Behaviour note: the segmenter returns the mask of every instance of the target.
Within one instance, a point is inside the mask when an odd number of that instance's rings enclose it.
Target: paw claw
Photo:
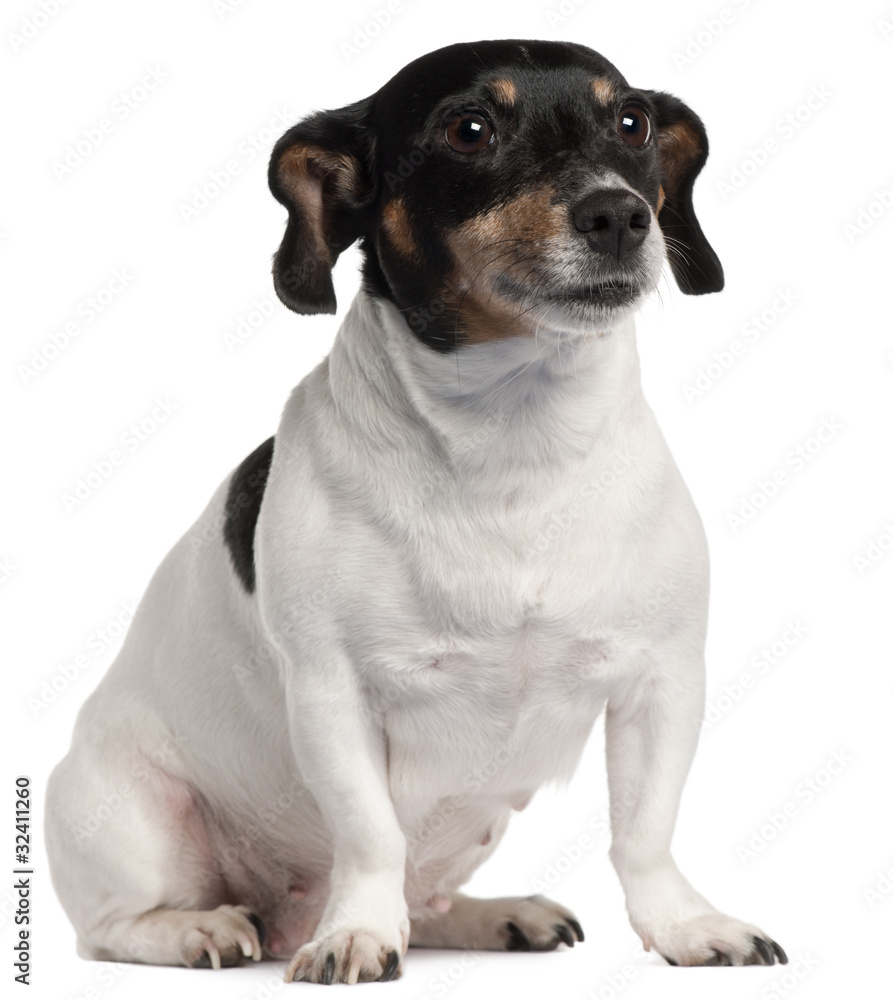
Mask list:
[[[510,921],[505,925],[509,935],[509,941],[506,947],[507,951],[532,951],[532,946],[530,940],[522,930],[514,923]]]
[[[689,967],[696,966],[717,966],[774,965],[777,956],[782,965],[786,957],[780,947],[757,927],[734,919],[716,911],[697,914],[682,920],[677,917],[643,927],[635,926],[646,945],[650,942],[669,964]]]
[[[252,924],[256,930],[259,943],[262,949],[267,937],[266,925],[253,911],[246,914],[247,918]]]
[[[585,939],[583,930],[579,922],[574,917],[565,917],[566,922],[573,931],[578,941],[582,943]]]
[[[784,965],[788,963],[788,958],[783,948],[776,942],[770,939],[770,943],[773,950],[778,959],[779,964]]]
[[[573,947],[575,943],[575,938],[570,928],[565,924],[557,924],[553,926],[560,941],[564,943],[569,947]]]
[[[332,984],[335,970],[335,955],[331,951],[327,956],[325,962],[321,980],[322,983],[327,985]]]
[[[334,983],[355,984],[359,982],[389,981],[400,976],[400,951],[382,943],[380,939],[367,932],[343,929],[332,933],[322,940],[308,943],[297,951],[285,971],[285,982],[302,981],[330,985]]]
[[[392,950],[387,957],[387,962],[384,970],[379,980],[381,982],[387,982],[397,978],[399,973],[400,957],[396,950]]]
[[[771,948],[765,940],[756,936],[752,937],[756,952],[757,952],[761,961],[753,964],[774,965],[775,958]]]

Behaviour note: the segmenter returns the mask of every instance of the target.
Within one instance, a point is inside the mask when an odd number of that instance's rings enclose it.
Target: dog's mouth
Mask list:
[[[538,304],[589,307],[596,309],[616,309],[631,305],[642,295],[642,289],[630,280],[597,280],[565,287],[549,287],[545,288],[527,287],[517,283],[503,275],[497,279],[497,290],[507,297],[523,302],[530,306]]]
[[[587,303],[598,305],[620,306],[630,304],[639,294],[638,288],[629,282],[598,282],[566,289],[552,290],[546,290],[539,295],[543,301],[574,302]]]

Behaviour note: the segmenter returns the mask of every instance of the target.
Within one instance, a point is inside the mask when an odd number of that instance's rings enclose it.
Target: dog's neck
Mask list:
[[[458,352],[438,353],[417,340],[393,303],[360,292],[346,317],[329,360],[331,390],[342,412],[352,414],[357,423],[387,420],[387,412],[410,416],[455,466],[481,467],[499,457],[516,467],[538,468],[566,464],[590,453],[617,423],[633,419],[643,406],[634,325],[630,315],[611,329],[584,334],[542,329],[534,336],[505,337],[463,347]],[[374,392],[376,413],[360,413],[355,380],[362,379]]]

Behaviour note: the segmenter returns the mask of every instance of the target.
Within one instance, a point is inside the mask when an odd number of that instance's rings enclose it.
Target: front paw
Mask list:
[[[310,942],[299,949],[287,967],[284,978],[286,982],[303,981],[326,984],[341,982],[352,984],[359,982],[379,981],[383,982],[398,978],[401,974],[400,949],[399,945],[382,941],[376,934],[359,931],[353,932],[344,930],[332,932],[318,941]]]
[[[643,935],[646,945],[651,944],[671,965],[686,966],[736,966],[786,964],[788,960],[784,950],[758,927],[742,922],[718,912],[712,912],[682,920],[668,920],[647,937]]]

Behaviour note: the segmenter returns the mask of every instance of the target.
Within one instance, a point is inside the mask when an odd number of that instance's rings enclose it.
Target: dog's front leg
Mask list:
[[[364,698],[355,671],[345,656],[329,650],[324,657],[318,651],[309,664],[305,657],[289,669],[286,690],[290,735],[298,767],[324,818],[334,851],[328,901],[312,940],[299,949],[287,967],[285,978],[323,983],[389,980],[400,975],[400,958],[408,946],[409,926],[404,893],[406,842],[395,815],[388,787],[385,734]]]
[[[730,965],[786,963],[784,951],[759,928],[720,913],[688,883],[676,866],[669,850],[682,790],[696,746],[704,708],[704,670],[699,656],[680,653],[668,657],[656,671],[609,701],[606,716],[607,761],[611,804],[612,834],[611,858],[624,890],[631,923],[649,951],[653,946],[672,965]]]

